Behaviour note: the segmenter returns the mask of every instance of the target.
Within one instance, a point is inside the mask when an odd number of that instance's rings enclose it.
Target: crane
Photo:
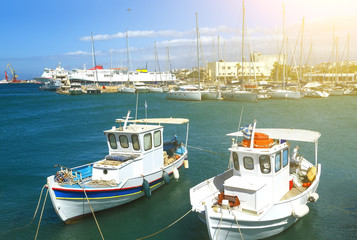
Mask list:
[[[9,69],[11,71],[13,78],[12,82],[19,82],[17,79],[18,75],[17,77],[15,70],[13,69],[11,64],[9,63],[8,62],[6,70],[7,69]]]

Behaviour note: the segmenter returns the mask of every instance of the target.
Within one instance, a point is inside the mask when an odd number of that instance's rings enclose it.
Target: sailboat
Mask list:
[[[130,84],[129,73],[129,62],[130,64],[129,55],[129,46],[128,37],[128,33],[126,30],[126,37],[127,53],[127,63],[128,67],[127,72],[127,83],[123,87],[118,90],[118,92],[123,93],[136,93],[136,90],[134,86]]]
[[[285,84],[285,70],[286,56],[285,49],[286,51],[285,44],[286,44],[285,39],[286,39],[285,32],[285,12],[284,3],[283,5],[283,40],[282,44],[283,52],[283,72],[282,85],[282,89],[274,89],[269,92],[270,97],[273,99],[301,99],[302,95],[303,96],[300,92],[301,91],[291,90],[287,90]],[[279,66],[279,62],[278,65],[276,66]],[[278,72],[278,67],[277,70]]]
[[[200,89],[200,74],[199,55],[198,35],[198,22],[197,11],[196,14],[196,22],[197,42],[197,48],[198,68],[198,88],[197,88],[193,86],[182,86],[175,90],[175,89],[168,92],[167,93],[166,97],[167,99],[178,100],[197,101],[201,101],[202,97]]]
[[[95,82],[94,84],[87,87],[86,89],[86,93],[89,94],[98,94],[102,93],[102,92],[98,84],[98,75],[96,61],[94,47],[93,37],[93,33],[91,33],[92,49],[92,59],[93,65],[95,76]]]
[[[241,85],[241,89],[236,89],[225,91],[223,91],[221,95],[224,100],[243,101],[257,101],[258,99],[258,93],[252,92],[245,90],[244,85],[244,30],[245,26],[244,22],[245,14],[244,0],[243,3],[243,15],[242,34],[242,68]]]

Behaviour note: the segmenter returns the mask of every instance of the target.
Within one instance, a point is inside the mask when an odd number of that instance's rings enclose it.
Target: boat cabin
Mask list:
[[[135,176],[145,175],[158,169],[163,167],[163,126],[155,125],[131,124],[131,125],[118,128],[114,126],[109,130],[103,132],[106,135],[109,153],[104,160],[98,162],[93,165],[93,180],[110,180],[114,179],[117,184],[130,177]]]
[[[243,143],[235,144],[229,149],[230,153],[230,162],[232,163],[233,171],[233,176],[224,182],[224,194],[238,197],[243,208],[258,212],[267,205],[280,200],[289,190],[289,147],[287,143],[273,140],[274,144],[270,147],[262,148],[252,148],[244,146]]]
[[[288,129],[257,129],[252,134],[253,140],[247,140],[243,132],[230,133],[226,135],[234,137],[245,137],[242,142],[237,142],[233,141],[231,148],[229,148],[230,154],[230,163],[232,167],[233,176],[224,181],[224,194],[230,196],[238,196],[242,209],[250,210],[259,214],[268,206],[283,200],[284,195],[288,193],[292,186],[292,182],[290,173],[295,167],[296,162],[290,153],[290,145],[286,140],[308,142],[315,142],[315,166],[317,166],[317,140],[320,136],[320,133],[306,130]]]

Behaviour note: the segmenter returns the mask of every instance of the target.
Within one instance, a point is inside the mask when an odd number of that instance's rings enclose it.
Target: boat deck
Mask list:
[[[281,199],[281,201],[287,200],[296,196],[300,194],[306,190],[306,188],[304,187],[294,187],[286,193]]]

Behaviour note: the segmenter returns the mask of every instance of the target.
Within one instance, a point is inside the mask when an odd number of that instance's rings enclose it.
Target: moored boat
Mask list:
[[[170,90],[172,91],[167,92],[166,98],[168,99],[175,100],[196,101],[201,101],[201,92],[197,87],[190,85],[183,85],[185,86],[180,86],[179,89],[175,90]]]
[[[188,119],[175,118],[129,120],[130,110],[126,118],[115,120],[124,126],[113,126],[110,130],[104,131],[107,141],[109,153],[106,157],[98,161],[72,168],[63,167],[54,175],[47,177],[47,184],[54,209],[59,217],[67,223],[76,218],[94,211],[98,211],[118,206],[129,202],[144,196],[150,198],[151,192],[155,190],[166,183],[168,184],[172,176],[178,179],[179,175],[178,171],[184,164],[187,159],[187,135],[185,145],[178,142],[176,135],[171,141],[163,142],[163,133],[164,127],[160,124],[187,124],[187,134],[188,132]],[[134,123],[129,125],[130,122]]]
[[[317,145],[320,133],[314,131],[293,129],[255,129],[255,122],[253,126],[245,127],[242,132],[236,132],[227,135],[236,138],[245,136],[241,142],[232,141],[232,145],[229,149],[230,153],[229,166],[228,170],[216,176],[204,181],[190,189],[190,200],[192,209],[207,226],[210,239],[257,239],[266,238],[280,233],[288,228],[309,212],[308,202],[316,202],[319,196],[316,192],[319,183],[322,165],[317,163]],[[311,163],[299,154],[297,145],[290,155],[290,142],[286,141],[315,143],[315,162]]]

